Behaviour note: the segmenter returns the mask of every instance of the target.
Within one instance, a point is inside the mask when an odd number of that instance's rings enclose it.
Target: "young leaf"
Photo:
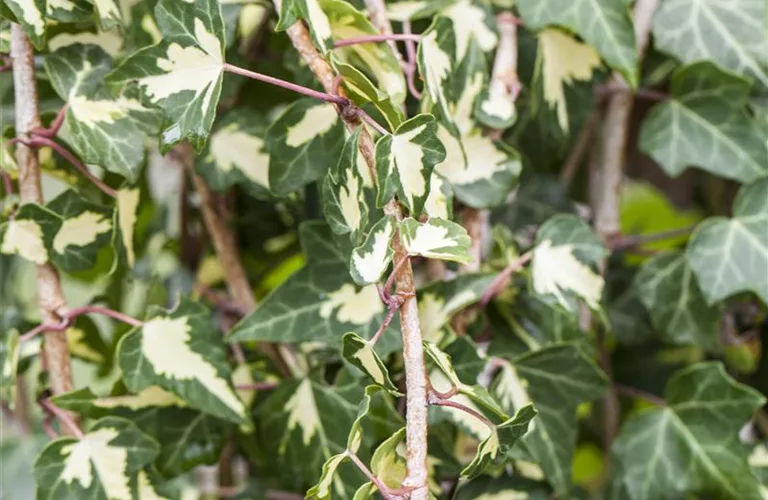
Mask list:
[[[366,285],[380,281],[393,258],[394,252],[391,246],[391,241],[397,227],[394,218],[390,216],[385,216],[371,228],[363,244],[353,250],[350,262],[350,272],[356,283],[360,285]]]
[[[158,385],[180,397],[191,407],[229,421],[240,424],[249,424],[249,417],[245,407],[232,388],[230,367],[227,361],[227,352],[221,334],[211,326],[208,309],[183,297],[178,306],[169,312],[160,311],[121,339],[116,350],[124,380],[129,389],[136,392],[153,385]]]
[[[493,429],[490,435],[479,444],[475,456],[469,464],[461,471],[461,475],[471,479],[476,477],[484,472],[492,465],[505,461],[508,454],[518,440],[528,432],[531,422],[538,413],[531,404],[519,409],[515,415]]]
[[[607,252],[599,239],[582,219],[569,215],[558,215],[548,220],[538,231],[531,268],[533,287],[536,293],[554,296],[557,301],[572,312],[575,308],[567,296],[572,294],[584,300],[591,309],[599,309],[604,283],[603,279],[595,269],[603,257]]]
[[[671,91],[673,98],[654,107],[641,126],[640,149],[653,157],[670,175],[676,176],[689,166],[695,166],[719,176],[744,182],[752,182],[768,173],[768,148],[765,141],[765,135],[746,108],[750,91],[749,82],[735,75],[727,73],[709,62],[700,62],[678,69],[673,76]]]
[[[45,48],[46,34],[46,24],[45,20],[47,8],[47,4],[46,0],[4,0],[4,6],[8,8],[36,48],[41,50]]]
[[[364,338],[370,338],[376,331],[384,318],[386,311],[374,284],[362,288],[355,286],[349,276],[348,258],[334,246],[332,233],[326,225],[321,223],[308,223],[300,228],[300,240],[308,261],[307,266],[291,276],[262,301],[257,309],[238,324],[227,337],[227,341],[238,342],[249,340],[274,341],[293,343],[316,342],[338,349],[340,331],[356,331]],[[399,337],[392,332],[398,328],[394,323],[383,336],[377,345],[381,354],[388,354],[399,345]]]
[[[748,468],[746,449],[739,440],[739,430],[765,402],[765,398],[758,392],[733,380],[719,362],[706,362],[691,366],[678,372],[669,380],[665,393],[667,406],[649,409],[630,418],[623,426],[620,434],[614,445],[614,454],[621,466],[623,483],[631,500],[648,500],[668,497],[672,491],[677,497],[692,494],[706,494],[726,500],[761,499],[759,484]]]
[[[684,63],[709,60],[728,70],[738,72],[754,79],[764,88],[768,87],[768,61],[765,50],[765,20],[768,13],[768,8],[763,2],[752,2],[748,0],[670,0],[660,4],[653,17],[652,31],[655,45],[659,50],[670,54]]]
[[[135,497],[131,494],[130,483],[133,477],[154,460],[158,453],[158,445],[154,440],[139,430],[137,426],[125,419],[114,417],[106,417],[96,422],[82,439],[66,437],[53,441],[44,448],[34,464],[34,473],[38,497],[54,499],[77,498],[106,498],[120,500],[131,500]]]
[[[130,81],[136,81],[146,100],[154,106],[162,108],[166,116],[166,126],[162,132],[160,146],[163,154],[184,139],[188,139],[197,151],[202,150],[212,126],[221,90],[222,74],[224,67],[224,26],[219,2],[215,0],[194,0],[190,2],[178,2],[174,0],[160,0],[155,10],[156,21],[164,39],[155,45],[142,49],[130,56],[107,76],[107,82],[114,85],[121,85]]]
[[[396,387],[390,379],[389,372],[379,356],[374,349],[374,346],[353,332],[349,332],[344,335],[342,339],[342,353],[344,358],[350,363],[365,373],[373,382],[389,391],[394,395],[400,394]]]
[[[339,234],[350,233],[351,239],[355,243],[359,241],[359,237],[366,229],[368,218],[368,207],[366,203],[365,191],[364,187],[366,183],[361,173],[366,171],[367,165],[361,171],[359,163],[360,155],[358,146],[360,130],[359,127],[346,141],[342,150],[341,155],[335,167],[330,169],[323,184],[323,209],[325,217],[334,233]]]
[[[376,87],[364,73],[353,66],[342,62],[335,56],[330,59],[335,70],[343,79],[344,85],[348,91],[351,99],[360,107],[370,102],[380,112],[387,122],[390,130],[395,130],[405,119],[402,109],[394,102],[390,96]]]
[[[417,255],[432,259],[438,259],[466,263],[472,260],[469,251],[471,240],[465,229],[461,226],[453,222],[444,219],[432,218],[425,223],[421,223],[410,217],[399,223],[400,233],[403,245],[410,255]]]
[[[345,136],[344,128],[335,108],[332,104],[322,102],[309,98],[298,100],[286,109],[284,113],[266,130],[266,142],[269,155],[269,182],[274,192],[279,195],[286,195],[322,177],[332,165],[336,165],[342,152]]]
[[[568,108],[565,93],[565,86],[577,81],[588,81],[592,79],[593,72],[601,66],[600,57],[591,46],[582,43],[558,29],[545,29],[538,34],[539,50],[537,62],[540,66],[544,95],[547,102],[556,112],[560,128],[565,132],[569,132]]]
[[[576,343],[558,343],[517,357],[501,364],[501,369],[494,380],[491,391],[505,410],[510,413],[525,407],[532,402],[539,414],[531,426],[531,431],[522,441],[525,450],[543,469],[546,479],[557,492],[567,492],[571,486],[571,472],[577,437],[577,420],[576,411],[579,404],[600,399],[607,387],[607,379],[594,362],[585,355]]]
[[[269,178],[269,156],[266,151],[264,138],[265,128],[260,117],[250,110],[236,110],[226,116],[211,135],[210,140],[196,162],[196,170],[212,188],[218,191],[224,191],[236,184],[240,184],[256,197],[266,197],[270,191]]]
[[[344,461],[348,459],[348,455],[346,451],[331,457],[323,464],[319,482],[307,491],[305,498],[309,499],[328,500],[332,499],[332,489],[334,484],[336,472],[338,468]]]
[[[768,241],[765,236],[768,232],[768,177],[742,188],[733,204],[733,218],[711,217],[699,225],[689,241],[686,252],[687,260],[697,278],[708,304],[712,304],[740,292],[753,291],[764,303],[768,304]]]
[[[720,310],[709,306],[683,254],[675,252],[658,255],[646,261],[635,277],[635,281],[640,299],[649,311],[655,328],[668,340],[676,344],[692,344],[711,351],[719,350],[720,341],[719,336]]]
[[[550,26],[562,26],[572,31],[596,49],[609,66],[619,71],[633,87],[638,84],[638,57],[636,52],[633,25],[629,12],[628,4],[622,0],[609,0],[598,2],[588,1],[552,0],[545,2],[534,0],[521,0],[516,4],[526,28],[537,30]]]
[[[437,134],[437,125],[433,116],[422,114],[408,120],[399,126],[394,134],[382,137],[377,143],[375,150],[377,176],[379,180],[378,205],[383,207],[395,194],[409,210],[412,216],[420,215],[429,193],[429,183],[434,166],[444,160],[446,152]]]

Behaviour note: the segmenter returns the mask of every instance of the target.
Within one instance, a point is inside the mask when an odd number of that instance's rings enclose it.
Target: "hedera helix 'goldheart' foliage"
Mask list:
[[[379,13],[376,1],[286,0],[272,4],[222,1],[2,0],[0,8],[0,394],[4,409],[0,477],[8,498],[170,500],[214,497],[211,465],[219,468],[221,495],[242,500],[292,496],[325,499],[422,498],[758,499],[768,486],[761,408],[767,390],[762,342],[768,305],[768,127],[768,6],[746,0],[536,0],[392,0]],[[625,83],[638,91],[628,123],[616,125],[614,113],[631,95],[614,96]],[[617,229],[601,234],[592,228],[613,196]],[[42,114],[23,135],[10,125],[29,121],[31,98]],[[614,135],[628,137],[623,151],[612,150]],[[418,396],[417,373],[425,373],[425,400]],[[34,57],[6,57],[26,48],[29,39]],[[627,185],[609,185],[611,171]],[[639,99],[654,97],[647,114]],[[649,35],[644,54],[635,46]],[[43,411],[30,411],[38,395]]]

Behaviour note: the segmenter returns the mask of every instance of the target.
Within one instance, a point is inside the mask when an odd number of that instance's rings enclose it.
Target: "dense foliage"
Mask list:
[[[1,0],[0,5],[0,177],[0,394],[3,404],[0,498],[11,500],[139,500],[217,498],[547,499],[551,498],[760,500],[768,495],[768,417],[764,411],[768,369],[761,340],[768,322],[768,0],[400,0],[274,0]]]

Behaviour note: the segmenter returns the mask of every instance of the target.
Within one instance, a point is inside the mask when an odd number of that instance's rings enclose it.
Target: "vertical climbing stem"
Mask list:
[[[13,60],[13,73],[15,100],[16,128],[17,135],[25,137],[34,129],[40,127],[33,47],[21,27],[13,23],[11,30],[11,56]],[[42,355],[49,375],[51,388],[54,394],[61,394],[73,390],[69,353],[65,332],[49,332],[45,334]],[[43,323],[57,323],[67,311],[67,305],[61,287],[59,274],[50,262],[37,266],[36,282],[38,299]],[[41,173],[36,151],[22,144],[16,144],[16,159],[19,169],[19,192],[21,204],[44,202],[41,185]]]

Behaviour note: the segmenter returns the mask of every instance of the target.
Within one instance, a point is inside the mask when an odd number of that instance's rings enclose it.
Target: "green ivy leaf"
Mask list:
[[[734,218],[711,217],[699,225],[689,241],[686,253],[689,264],[696,276],[709,305],[740,292],[753,291],[764,303],[768,304],[768,242],[765,237],[768,232],[768,177],[749,185],[742,187],[734,203],[733,210]]]
[[[337,73],[343,78],[344,85],[348,92],[349,96],[358,106],[362,106],[367,103],[371,103],[382,115],[386,120],[390,130],[395,130],[405,119],[403,111],[393,100],[390,96],[376,87],[364,73],[353,66],[342,62],[335,56],[331,58],[332,64]]]
[[[129,500],[136,498],[132,493],[130,485],[132,480],[143,468],[151,463],[158,455],[158,445],[154,440],[139,430],[137,426],[125,419],[114,417],[107,417],[95,422],[82,439],[66,437],[55,440],[45,447],[33,465],[38,497],[43,498],[61,500],[69,498],[103,498]]]
[[[177,307],[170,311],[156,311],[142,326],[135,329],[121,339],[117,349],[117,355],[125,383],[135,393],[155,384],[179,396],[191,407],[229,421],[246,425],[250,423],[246,408],[232,387],[230,366],[227,361],[227,351],[221,335],[212,325],[208,309],[183,297]]]
[[[750,91],[750,84],[740,77],[725,72],[709,62],[700,62],[678,69],[673,76],[671,91],[673,98],[656,106],[644,121],[641,129],[640,148],[660,163],[668,174],[676,176],[689,166],[695,166],[719,176],[744,182],[750,182],[768,173],[768,150],[763,132],[756,121],[748,112],[746,106]]]
[[[768,6],[761,2],[751,2],[747,0],[672,0],[661,3],[654,15],[652,29],[654,44],[657,48],[672,55],[685,63],[707,60],[713,61],[723,68],[743,74],[755,79],[764,87],[768,87],[768,59],[766,55],[766,35],[764,19],[768,16]]]
[[[326,225],[321,223],[307,223],[300,228],[300,240],[308,262],[307,266],[291,276],[262,301],[257,309],[235,326],[227,337],[227,341],[236,342],[254,340],[293,343],[316,342],[338,349],[340,332],[355,331],[364,338],[370,338],[382,322],[386,312],[374,284],[358,288],[349,277],[348,258],[334,246],[332,233]],[[395,332],[398,328],[392,324],[377,344],[382,354],[387,354],[397,347],[400,341]]]
[[[345,138],[344,126],[333,105],[306,97],[297,101],[287,108],[266,131],[266,142],[269,155],[269,182],[274,192],[279,195],[286,195],[322,177],[328,171],[329,165],[335,165],[341,155]]]
[[[739,440],[739,430],[765,402],[765,398],[756,391],[733,380],[718,362],[708,362],[694,365],[676,373],[668,382],[665,395],[667,406],[649,409],[630,418],[623,426],[620,434],[614,445],[614,453],[621,466],[623,483],[631,500],[646,500],[684,496],[688,494],[709,494],[719,499],[762,499],[757,479],[751,474],[747,461],[747,451]]]
[[[363,339],[352,331],[344,335],[342,339],[342,354],[345,359],[364,373],[376,384],[391,392],[394,396],[400,394],[393,382],[391,381],[388,370],[370,342]]]
[[[571,485],[571,468],[577,440],[577,424],[576,409],[579,404],[600,398],[604,393],[608,384],[607,378],[594,362],[585,355],[576,343],[558,343],[516,357],[509,362],[502,363],[501,369],[493,382],[491,391],[506,411],[510,412],[524,408],[532,402],[538,412],[538,416],[531,426],[531,431],[522,441],[525,450],[543,469],[546,479],[557,492],[567,492]]]
[[[146,100],[152,105],[163,109],[166,118],[160,141],[161,152],[165,153],[182,140],[188,139],[198,152],[203,148],[213,123],[221,90],[224,61],[224,26],[219,2],[215,0],[194,0],[190,2],[178,2],[174,0],[160,0],[155,10],[157,25],[164,38],[159,43],[142,49],[130,56],[107,76],[107,83],[114,85],[121,85],[130,81],[136,81]]]
[[[399,223],[401,240],[408,253],[413,256],[417,255],[432,259],[438,259],[463,263],[472,262],[472,257],[468,254],[472,242],[465,229],[458,224],[444,219],[432,218],[423,223],[419,223],[416,219],[409,217]]]
[[[17,19],[10,19],[19,23],[35,47],[41,50],[45,48],[46,36],[46,25],[45,20],[47,8],[46,5],[46,0],[4,0],[4,4]]]
[[[120,417],[130,420],[159,443],[159,452],[155,465],[159,472],[167,476],[174,476],[202,464],[213,464],[218,460],[230,425],[207,414],[189,409],[183,400],[159,386],[150,386],[135,394],[126,393],[116,388],[110,396],[98,397],[88,388],[82,389],[56,396],[52,400],[58,406],[89,418],[100,418],[111,415]]]
[[[323,209],[325,217],[334,233],[339,234],[345,234],[349,233],[352,241],[357,243],[361,234],[366,230],[368,221],[368,207],[366,201],[366,187],[372,187],[372,182],[367,165],[362,157],[358,147],[360,127],[352,133],[343,146],[339,160],[335,167],[330,169],[323,184]]]
[[[17,329],[13,329],[4,333],[0,347],[0,401],[8,402],[10,409],[15,409],[16,389],[16,384],[18,368],[20,347],[19,342],[19,333]]]
[[[412,216],[419,215],[429,194],[429,184],[434,166],[444,160],[446,151],[437,135],[437,125],[433,116],[422,114],[408,120],[399,126],[394,134],[385,136],[377,141],[375,151],[377,176],[379,180],[378,205],[383,207],[395,194],[409,210]]]
[[[719,351],[719,334],[720,312],[717,308],[709,307],[688,263],[684,254],[676,252],[659,255],[647,260],[635,277],[635,281],[640,299],[649,311],[655,328],[668,340],[676,344],[690,344],[702,347],[710,351]]]
[[[118,3],[114,0],[87,0],[95,6],[100,23],[101,29],[105,31],[122,25],[122,15]]]
[[[533,288],[536,293],[546,296],[553,296],[561,305],[574,312],[576,307],[568,297],[574,296],[580,298],[593,310],[599,309],[604,285],[604,280],[596,269],[607,252],[601,241],[592,231],[588,224],[578,217],[571,215],[556,215],[541,226],[537,234],[531,267]]]
[[[64,23],[75,23],[91,21],[94,14],[94,9],[92,3],[86,0],[57,0],[57,1],[47,1],[47,17],[56,21]]]
[[[543,2],[532,0],[520,0],[517,7],[527,28],[538,31],[549,26],[562,26],[574,32],[595,48],[608,65],[619,71],[634,88],[638,83],[638,62],[633,25],[628,4],[622,0],[609,0],[598,2],[584,0],[580,1],[558,0]]]
[[[205,149],[197,159],[196,170],[214,190],[224,191],[239,183],[255,196],[263,198],[268,196],[270,187],[269,182],[269,164],[270,160],[265,147],[265,127],[259,115],[249,110],[236,110],[224,118],[211,135]]]
[[[376,223],[370,230],[363,244],[352,251],[350,262],[350,272],[357,285],[367,285],[378,282],[389,266],[394,254],[391,244],[397,225],[393,216],[385,216]]]

